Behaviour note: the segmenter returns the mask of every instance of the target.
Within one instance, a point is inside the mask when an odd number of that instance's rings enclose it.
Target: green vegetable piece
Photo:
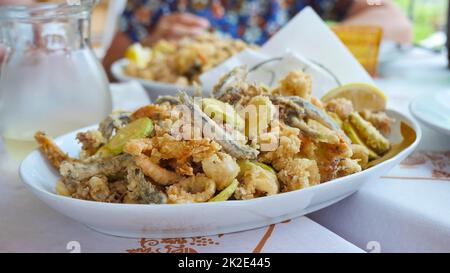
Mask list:
[[[353,127],[349,122],[344,122],[343,125],[343,129],[346,134],[354,144],[358,144],[364,146],[369,152],[369,160],[371,160],[379,158],[379,156],[363,142]]]
[[[264,170],[269,171],[274,174],[276,175],[276,174],[275,170],[271,167],[265,164],[260,162],[256,162],[247,160],[243,160],[238,162],[240,169],[240,174],[238,175],[243,175],[244,173],[245,172],[255,167],[258,167],[263,169]]]
[[[387,152],[390,148],[390,144],[388,140],[369,122],[362,118],[357,112],[350,113],[349,119],[350,123],[366,145],[368,147],[375,151],[377,154],[381,155]]]
[[[254,164],[260,167],[265,170],[269,171],[274,174],[276,175],[276,174],[275,170],[271,167],[263,163],[259,162],[254,162]]]
[[[122,153],[125,145],[129,140],[143,138],[149,136],[153,130],[153,122],[148,118],[141,118],[130,123],[126,126],[118,130],[116,134],[110,139],[110,141],[103,146],[98,150],[96,155],[103,157],[109,157],[118,155]]]
[[[216,202],[225,201],[229,199],[233,195],[237,188],[239,184],[238,180],[234,179],[232,183],[224,189],[218,194],[216,196],[209,200],[209,202]]]

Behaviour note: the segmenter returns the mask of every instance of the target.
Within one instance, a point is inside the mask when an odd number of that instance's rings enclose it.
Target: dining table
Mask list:
[[[17,170],[19,163],[11,158],[0,140],[0,252],[45,252],[82,253],[93,252],[145,253],[159,252],[172,253],[215,252],[259,253],[272,252],[349,252],[353,253],[406,252],[450,252],[450,137],[423,126],[423,138],[416,152],[387,174],[365,184],[358,192],[331,206],[307,215],[261,228],[228,234],[187,238],[122,238],[99,233],[49,208],[29,191],[20,180]],[[380,63],[379,74],[376,78],[376,83],[389,97],[388,107],[409,115],[409,103],[422,92],[439,92],[450,88],[450,72],[447,67],[445,54],[414,48],[392,54],[388,61]],[[136,82],[110,84],[114,109],[131,110],[149,102],[145,90]]]
[[[414,153],[388,173],[368,183],[353,195],[331,206],[307,216],[359,247],[364,247],[370,242],[376,242],[382,252],[450,252],[450,136],[443,134],[421,125],[423,133],[421,142]],[[437,53],[423,48],[410,48],[388,53],[390,58],[380,64],[379,74],[374,81],[388,96],[388,108],[394,109],[412,117],[409,108],[410,103],[417,97],[425,93],[432,95],[438,92],[450,92],[450,73],[445,52]]]

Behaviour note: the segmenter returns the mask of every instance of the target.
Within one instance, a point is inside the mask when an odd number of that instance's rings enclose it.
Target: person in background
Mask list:
[[[403,12],[390,0],[381,0],[377,5],[369,5],[369,1],[365,0],[253,0],[246,1],[240,0],[231,1],[223,0],[186,0],[182,1],[170,0],[166,1],[154,0],[129,0],[120,22],[120,30],[116,35],[103,61],[104,66],[108,72],[113,62],[123,57],[125,51],[133,42],[140,42],[145,46],[150,46],[160,39],[177,40],[185,36],[194,36],[211,29],[230,34],[233,38],[239,38],[249,43],[262,44],[268,39],[302,9],[306,6],[311,6],[322,18],[339,22],[343,24],[370,25],[377,25],[382,27],[384,31],[384,38],[400,43],[410,43],[412,39],[412,31],[410,22]]]

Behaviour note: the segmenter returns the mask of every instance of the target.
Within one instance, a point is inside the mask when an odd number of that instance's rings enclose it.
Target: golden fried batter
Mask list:
[[[366,110],[365,110],[361,112],[361,116],[366,120],[368,121],[378,130],[385,136],[389,135],[390,134],[392,125],[395,120],[387,115],[385,112],[373,112]]]
[[[80,156],[83,158],[86,158],[91,156],[95,154],[102,145],[106,143],[106,139],[105,139],[100,131],[96,130],[90,130],[90,131],[78,133],[76,138],[82,145],[82,152]]]
[[[298,71],[293,71],[288,74],[285,78],[280,81],[280,86],[273,93],[278,93],[285,96],[299,96],[305,99],[310,100],[312,93],[312,80],[311,76],[301,71],[297,70]]]
[[[352,102],[350,100],[343,98],[336,98],[326,103],[325,109],[330,112],[335,113],[336,113],[341,120],[346,120],[348,117],[354,110]]]
[[[279,171],[277,175],[278,179],[282,182],[283,190],[285,192],[296,190],[304,188],[315,185],[320,183],[320,175],[318,167],[316,161],[304,158],[294,158],[286,161],[284,168]]]
[[[51,138],[47,137],[45,133],[39,131],[35,134],[35,138],[39,146],[40,151],[48,158],[49,162],[53,165],[55,169],[59,169],[61,163],[70,159],[68,155],[61,150],[54,142]]]
[[[153,121],[158,120],[163,120],[168,118],[171,116],[170,109],[169,105],[163,104],[151,104],[140,108],[131,114],[131,121],[146,117],[147,117],[153,120]]]
[[[195,176],[193,176],[184,179],[179,182],[178,183],[167,188],[168,202],[171,203],[184,203],[205,202],[212,198],[216,191],[216,184],[213,180],[209,178],[204,174],[199,173]]]
[[[236,163],[236,159],[227,154],[222,152],[219,152],[209,157],[202,160],[202,169],[205,174],[216,182],[217,189],[221,190],[225,188],[230,185],[239,173],[240,169],[239,165]]]

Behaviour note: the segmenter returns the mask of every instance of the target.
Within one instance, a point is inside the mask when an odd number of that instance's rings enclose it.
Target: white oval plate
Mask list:
[[[426,94],[421,95],[414,99],[410,106],[410,110],[414,116],[426,125],[439,132],[445,134],[450,135],[450,90],[443,91]]]
[[[390,140],[398,142],[400,137],[398,128],[400,120],[407,123],[417,132],[417,138],[413,144],[395,157],[365,171],[308,188],[272,196],[243,201],[233,201],[206,203],[182,204],[143,205],[102,203],[75,199],[57,195],[55,191],[55,185],[59,177],[57,173],[38,150],[34,151],[22,162],[19,172],[22,180],[34,194],[52,208],[100,232],[125,237],[132,237],[165,238],[202,236],[241,231],[256,228],[283,221],[310,213],[335,203],[355,192],[365,183],[371,180],[375,180],[398,164],[414,150],[420,141],[422,133],[420,128],[416,122],[397,112],[388,111],[389,115],[396,119],[395,129]],[[72,156],[77,156],[80,148],[75,138],[77,132],[88,130],[85,128],[60,137],[55,140],[58,145]]]
[[[148,80],[136,77],[129,76],[124,73],[124,67],[130,62],[125,59],[121,59],[115,62],[114,62],[111,68],[111,72],[116,79],[123,82],[132,81],[136,81],[140,83],[146,90],[152,101],[156,100],[160,96],[175,95],[181,90],[186,91],[189,95],[193,95],[194,91],[194,87],[188,87],[180,86],[173,84],[166,83]]]

